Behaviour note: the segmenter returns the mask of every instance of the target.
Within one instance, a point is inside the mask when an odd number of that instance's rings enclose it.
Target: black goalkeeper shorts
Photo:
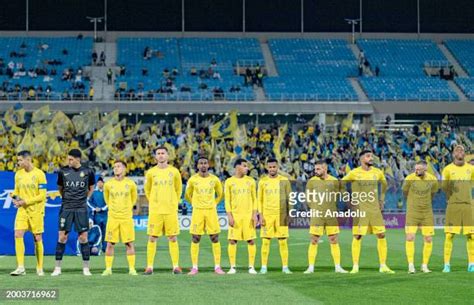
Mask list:
[[[68,211],[61,211],[59,215],[59,231],[70,232],[73,225],[76,232],[81,233],[89,230],[89,220],[87,210],[70,210]]]

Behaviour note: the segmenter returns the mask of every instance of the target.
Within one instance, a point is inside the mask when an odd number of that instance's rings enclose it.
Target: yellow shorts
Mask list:
[[[261,238],[286,238],[290,235],[289,234],[288,226],[281,226],[280,219],[280,215],[264,215],[265,222],[265,226],[262,226],[260,232]]]
[[[310,225],[310,229],[309,233],[312,235],[322,236],[326,232],[327,235],[334,235],[339,233],[339,224],[337,219],[335,218],[313,218],[311,221]]]
[[[357,235],[378,234],[385,233],[386,231],[383,218],[381,211],[367,211],[366,216],[358,218],[354,218],[353,229],[353,235]]]
[[[127,243],[135,241],[135,232],[133,219],[126,219],[122,220],[118,219],[114,219],[109,217],[107,221],[105,239],[105,241],[112,243],[116,243],[120,242]]]
[[[229,226],[228,233],[228,240],[246,241],[256,239],[256,230],[253,224],[252,217],[248,216],[243,217],[241,216],[234,216],[234,227]]]
[[[149,216],[148,223],[147,234],[151,236],[155,236],[159,237],[164,235],[169,237],[170,236],[174,236],[178,235],[180,231],[178,218],[178,214],[150,214]]]
[[[193,209],[191,221],[190,234],[195,235],[204,235],[205,233],[209,235],[214,235],[220,233],[220,228],[217,211],[216,209],[201,209],[195,208],[197,209]]]
[[[23,230],[32,232],[34,234],[40,234],[44,232],[44,213],[35,213],[27,214],[29,213],[18,212],[15,219],[14,230]]]
[[[423,213],[408,212],[406,216],[406,221],[405,232],[408,234],[416,234],[420,227],[423,236],[433,236],[435,232],[434,229],[434,217],[432,211],[427,212]]]
[[[473,204],[448,204],[446,214],[445,233],[460,234],[462,230],[465,236],[466,235],[474,234],[473,213]]]

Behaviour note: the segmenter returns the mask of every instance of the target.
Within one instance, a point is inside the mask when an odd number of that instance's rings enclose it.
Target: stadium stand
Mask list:
[[[61,37],[56,38],[20,37],[1,37],[0,42],[2,46],[0,50],[0,99],[19,100],[56,100],[83,99],[87,98],[90,85],[89,78],[84,72],[84,66],[90,65],[90,55],[92,51],[93,43],[92,38]]]
[[[278,77],[270,77],[265,80],[265,92],[268,100],[357,100],[357,95],[347,78],[356,75],[357,61],[347,44],[346,40],[284,39],[271,39],[269,44],[278,72]]]
[[[464,78],[456,77],[455,80],[456,84],[460,87],[463,92],[467,97],[470,101],[474,101],[474,78]]]
[[[184,39],[122,38],[118,40],[118,64],[125,66],[125,75],[119,75],[116,85],[115,99],[184,100],[212,100],[216,99],[239,100],[251,100],[255,98],[252,87],[243,86],[243,78],[235,74],[235,65],[240,60],[259,62],[263,62],[263,58],[258,41],[254,39],[233,39],[227,38],[215,39],[188,38]]]
[[[445,45],[459,62],[463,68],[470,76],[474,76],[474,40],[447,40],[443,42]]]
[[[424,71],[425,65],[434,62],[446,62],[446,59],[442,53],[432,41],[424,40],[365,40],[357,40],[357,45],[364,53],[369,65],[370,69],[375,69],[377,66],[380,70],[379,77],[373,77],[361,78],[360,82],[363,88],[370,100],[379,101],[455,101],[460,100],[455,92],[450,88],[446,81],[426,76]]]

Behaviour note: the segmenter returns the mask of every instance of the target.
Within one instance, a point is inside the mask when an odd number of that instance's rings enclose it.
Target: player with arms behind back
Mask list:
[[[108,207],[108,220],[106,228],[105,239],[107,242],[107,246],[105,254],[105,258],[106,270],[101,274],[104,276],[112,275],[112,267],[114,256],[114,248],[115,244],[121,241],[125,244],[130,275],[137,275],[135,268],[135,248],[134,246],[135,234],[133,218],[133,207],[136,202],[138,197],[137,186],[134,181],[126,177],[126,170],[127,166],[125,162],[121,160],[116,160],[113,169],[115,177],[107,181],[104,185],[104,199]]]
[[[353,230],[352,255],[353,259],[353,268],[350,273],[359,273],[359,262],[361,247],[362,236],[372,233],[376,234],[377,238],[377,247],[380,265],[379,272],[384,273],[395,273],[386,265],[387,253],[387,241],[385,237],[385,231],[386,231],[382,214],[387,183],[383,172],[373,166],[373,153],[368,150],[364,150],[359,155],[361,166],[350,171],[342,180],[351,183],[352,194],[357,193],[360,198],[365,197],[363,201],[359,202],[358,209],[363,212],[365,212],[365,216],[354,219]],[[380,183],[381,191],[377,191]]]
[[[308,251],[308,269],[303,273],[310,274],[314,272],[314,266],[317,255],[319,239],[325,232],[328,236],[330,245],[331,254],[333,258],[336,273],[346,273],[348,272],[341,267],[341,260],[340,247],[338,242],[339,224],[336,217],[326,217],[325,214],[329,211],[337,211],[337,205],[336,198],[329,198],[324,202],[317,203],[313,202],[308,203],[312,209],[316,210],[321,212],[321,217],[313,217],[311,220],[310,231],[311,239]],[[311,191],[322,192],[329,192],[336,193],[341,191],[341,185],[338,179],[328,174],[327,169],[327,165],[325,161],[320,160],[315,163],[315,176],[310,179],[307,184],[307,189]]]
[[[427,163],[423,160],[417,162],[415,166],[415,172],[407,176],[402,187],[403,192],[407,200],[406,225],[406,253],[409,266],[409,274],[415,273],[414,261],[415,249],[415,237],[419,226],[421,226],[421,231],[424,238],[423,257],[421,270],[425,273],[432,272],[427,268],[432,251],[433,246],[432,241],[432,237],[434,234],[434,217],[432,207],[432,202],[434,194],[438,191],[439,187],[436,177],[426,172],[427,170]]]
[[[145,182],[145,194],[148,200],[149,206],[149,217],[147,233],[149,236],[147,247],[147,266],[144,275],[149,275],[153,274],[153,267],[156,250],[156,243],[159,237],[164,235],[168,237],[169,251],[173,267],[173,274],[182,274],[182,270],[179,266],[179,249],[177,237],[179,233],[178,208],[178,204],[182,193],[182,181],[180,173],[176,168],[168,164],[169,156],[167,147],[162,146],[155,149],[155,157],[157,161],[157,165],[147,171]]]
[[[212,250],[214,258],[214,267],[215,273],[221,275],[225,274],[220,265],[221,257],[221,246],[219,240],[220,227],[216,207],[222,199],[223,195],[223,189],[222,184],[216,176],[209,173],[209,161],[205,156],[200,156],[197,161],[198,173],[192,176],[188,181],[185,196],[187,201],[190,202],[193,208],[190,232],[192,236],[191,250],[192,268],[188,275],[194,275],[198,273],[199,243],[203,234],[207,233],[210,237],[212,245]]]
[[[230,264],[230,269],[227,274],[236,274],[236,263],[237,241],[247,241],[248,245],[248,262],[250,274],[257,274],[254,267],[256,252],[255,237],[256,239],[257,211],[256,186],[255,180],[247,175],[248,171],[248,165],[246,160],[242,159],[237,159],[234,164],[234,168],[235,172],[233,177],[228,178],[225,182],[225,206],[229,222],[228,238],[229,242],[228,249],[228,253]]]
[[[291,191],[291,186],[288,178],[278,174],[279,166],[277,159],[268,159],[266,166],[268,175],[260,179],[258,186],[258,211],[260,216],[262,244],[261,253],[262,265],[260,273],[266,275],[271,239],[278,238],[280,253],[282,264],[282,272],[286,274],[292,274],[288,267],[288,259],[289,255],[288,248],[288,213],[289,195]]]
[[[80,246],[83,262],[83,273],[86,277],[91,275],[89,267],[90,251],[88,240],[89,221],[87,207],[87,200],[94,191],[95,175],[92,169],[81,166],[81,151],[77,149],[71,149],[68,154],[68,166],[60,170],[58,174],[58,180],[57,182],[59,191],[62,197],[62,203],[59,215],[59,236],[56,248],[56,264],[52,276],[59,276],[61,273],[61,265],[69,232],[71,231],[73,224],[75,230],[79,235]]]
[[[465,162],[465,148],[461,145],[456,145],[453,151],[453,162],[444,168],[442,172],[442,190],[446,193],[447,201],[445,232],[444,257],[444,267],[443,272],[451,272],[450,261],[453,245],[453,239],[455,234],[461,234],[461,229],[467,238],[468,264],[468,272],[474,272],[474,206],[472,194],[472,189],[474,178],[474,167],[470,164]]]
[[[22,151],[17,154],[19,170],[15,173],[15,182],[14,191],[12,195],[13,203],[18,210],[16,214],[14,230],[15,240],[15,249],[17,260],[17,269],[9,274],[13,276],[25,275],[24,258],[25,247],[23,238],[26,231],[31,231],[34,236],[35,244],[35,252],[37,260],[37,265],[36,267],[38,276],[44,276],[43,267],[43,255],[44,251],[42,237],[44,230],[44,220],[46,196],[46,177],[43,171],[33,166],[30,151]]]

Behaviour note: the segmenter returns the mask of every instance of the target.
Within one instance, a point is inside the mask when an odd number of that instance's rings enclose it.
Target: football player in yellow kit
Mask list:
[[[246,160],[242,159],[237,159],[234,164],[235,173],[233,177],[228,178],[225,182],[225,206],[229,222],[228,239],[229,240],[228,251],[230,266],[229,274],[236,274],[236,263],[237,241],[247,241],[248,244],[249,274],[257,274],[254,267],[256,251],[255,237],[256,239],[257,211],[256,186],[255,180],[247,175],[248,171],[248,165]]]
[[[474,180],[474,167],[470,164],[465,162],[465,148],[461,145],[456,145],[453,151],[453,162],[444,168],[442,172],[442,189],[446,194],[447,202],[445,231],[444,258],[444,266],[443,273],[451,272],[450,261],[453,245],[453,239],[455,234],[461,234],[461,230],[467,238],[468,268],[468,272],[474,272],[474,206],[472,194],[472,188]]]
[[[220,227],[216,207],[222,199],[223,195],[223,191],[222,184],[216,176],[209,173],[209,161],[205,156],[200,156],[197,161],[198,173],[194,175],[188,180],[186,189],[185,198],[193,207],[190,232],[192,236],[191,250],[192,268],[188,275],[194,275],[198,273],[199,243],[203,234],[207,233],[210,237],[212,245],[212,250],[214,258],[214,269],[215,273],[221,275],[225,274],[220,265],[221,257],[221,246],[219,240]]]
[[[354,219],[353,230],[352,255],[353,259],[353,268],[350,273],[359,273],[359,262],[361,247],[362,236],[372,233],[376,234],[377,238],[377,247],[380,265],[379,272],[384,273],[395,273],[386,265],[387,253],[387,241],[385,237],[385,227],[382,212],[384,204],[387,184],[384,174],[381,170],[373,166],[373,153],[369,150],[364,150],[359,155],[361,166],[350,171],[342,180],[351,183],[352,193],[352,197],[357,194],[361,200],[358,205],[358,210],[365,214],[361,217]],[[379,183],[381,187],[381,191],[379,193]]]
[[[125,244],[130,275],[137,275],[135,267],[135,248],[134,246],[135,234],[133,218],[133,207],[137,200],[138,195],[136,182],[126,177],[126,170],[127,166],[124,161],[116,160],[113,169],[115,177],[107,181],[104,185],[104,199],[108,207],[108,219],[106,227],[105,239],[107,242],[107,246],[105,254],[105,258],[106,270],[101,274],[104,276],[112,275],[112,267],[114,256],[114,250],[115,244],[121,241]]]
[[[178,204],[182,194],[182,181],[180,172],[174,167],[168,164],[169,155],[166,147],[162,146],[155,149],[155,157],[158,164],[147,171],[145,181],[145,192],[149,205],[149,216],[147,232],[149,236],[147,247],[147,266],[144,274],[149,275],[153,274],[153,267],[156,250],[156,243],[158,238],[164,235],[168,238],[169,250],[173,267],[173,274],[182,274],[182,270],[179,266],[179,249],[177,237],[179,233],[178,208]]]
[[[415,172],[406,177],[402,187],[403,192],[407,200],[406,225],[406,253],[409,266],[409,274],[415,273],[414,261],[415,249],[415,237],[419,226],[421,227],[421,231],[424,238],[423,259],[421,270],[425,273],[431,272],[428,268],[428,264],[432,251],[432,237],[434,234],[434,217],[432,207],[432,201],[434,194],[439,190],[438,182],[435,176],[427,173],[427,163],[422,160],[416,163],[415,168]]]
[[[30,151],[22,151],[17,154],[19,170],[15,173],[15,182],[14,191],[12,195],[13,203],[18,210],[16,215],[14,228],[15,242],[15,247],[17,262],[17,269],[9,274],[13,276],[18,276],[25,275],[24,256],[25,249],[24,240],[24,235],[26,231],[31,231],[34,236],[35,244],[35,250],[37,261],[37,275],[44,276],[43,265],[43,257],[44,251],[42,237],[44,230],[44,220],[46,196],[46,177],[43,171],[33,166]]]

